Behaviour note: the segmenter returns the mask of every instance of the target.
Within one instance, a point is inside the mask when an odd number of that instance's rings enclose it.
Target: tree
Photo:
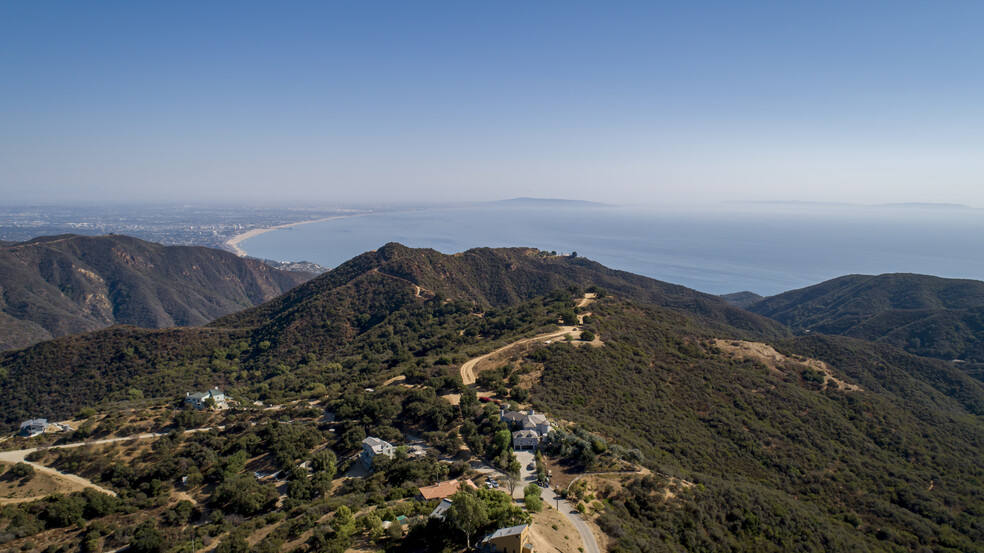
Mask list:
[[[535,484],[531,483],[524,488],[524,502],[528,511],[533,512],[538,512],[542,509],[541,488]]]
[[[376,541],[378,539],[383,535],[384,531],[380,517],[375,514],[371,513],[362,519],[362,524],[368,535],[369,539]]]
[[[466,543],[470,550],[470,537],[483,526],[489,522],[487,509],[483,502],[467,491],[460,491],[451,496],[452,504],[446,512],[446,520],[454,527],[466,534]]]
[[[506,481],[511,495],[513,494],[517,484],[521,481],[521,465],[513,455],[506,470]]]
[[[227,512],[239,514],[245,516],[250,516],[266,510],[276,502],[278,494],[275,488],[269,484],[261,484],[251,475],[242,474],[228,479],[217,487],[210,500]]]
[[[35,470],[33,466],[23,462],[18,462],[9,469],[9,475],[15,478],[25,478],[29,480],[35,475]]]
[[[132,551],[136,553],[159,553],[163,551],[166,546],[163,534],[157,529],[153,520],[149,520],[138,527],[129,546],[128,551]]]
[[[320,473],[326,473],[328,480],[332,480],[337,470],[337,457],[331,450],[325,449],[315,454],[311,460],[311,466],[313,471]]]

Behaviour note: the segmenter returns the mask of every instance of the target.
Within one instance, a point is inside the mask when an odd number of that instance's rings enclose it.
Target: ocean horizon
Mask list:
[[[607,266],[715,294],[750,291],[766,296],[807,286],[847,274],[918,273],[950,278],[984,279],[984,218],[981,210],[940,206],[846,206],[779,204],[734,204],[709,208],[519,206],[506,204],[488,204],[480,206],[422,209],[339,218],[272,230],[239,243],[250,256],[281,261],[309,261],[331,267],[392,241],[416,248],[430,248],[450,254],[478,247],[529,247],[586,257]]]

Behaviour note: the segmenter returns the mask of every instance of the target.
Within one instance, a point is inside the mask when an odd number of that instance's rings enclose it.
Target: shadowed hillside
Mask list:
[[[256,260],[242,259],[228,252],[204,247],[164,246],[121,235],[94,237],[63,235],[0,245],[0,350],[21,347],[49,338],[99,329],[115,324],[127,324],[152,328],[201,325],[217,317],[267,301],[309,279],[312,275],[276,270]]]

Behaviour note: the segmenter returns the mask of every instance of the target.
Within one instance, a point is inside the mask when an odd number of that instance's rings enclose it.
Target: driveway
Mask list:
[[[565,500],[556,495],[552,488],[541,488],[541,497],[544,502],[556,508],[570,520],[580,534],[585,553],[601,553],[593,534],[581,515]],[[514,452],[521,465],[521,483],[514,492],[514,498],[523,500],[523,488],[529,484],[536,482],[536,472],[527,468],[535,458],[535,453],[530,450],[518,450]]]

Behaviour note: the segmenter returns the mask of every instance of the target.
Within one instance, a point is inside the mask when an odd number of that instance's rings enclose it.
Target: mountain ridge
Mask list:
[[[151,328],[199,325],[225,314],[266,301],[309,279],[311,275],[281,271],[254,260],[242,259],[230,253],[210,248],[189,246],[165,246],[122,235],[98,236],[56,235],[0,246],[0,350],[23,347],[44,339],[103,328],[115,324],[129,324]]]
[[[969,369],[974,372],[984,361],[984,282],[967,279],[952,279],[908,273],[890,273],[879,275],[846,275],[815,285],[765,298],[744,306],[749,311],[775,319],[797,332],[817,332],[847,336],[891,344],[919,355],[948,360],[958,360],[975,365]]]

